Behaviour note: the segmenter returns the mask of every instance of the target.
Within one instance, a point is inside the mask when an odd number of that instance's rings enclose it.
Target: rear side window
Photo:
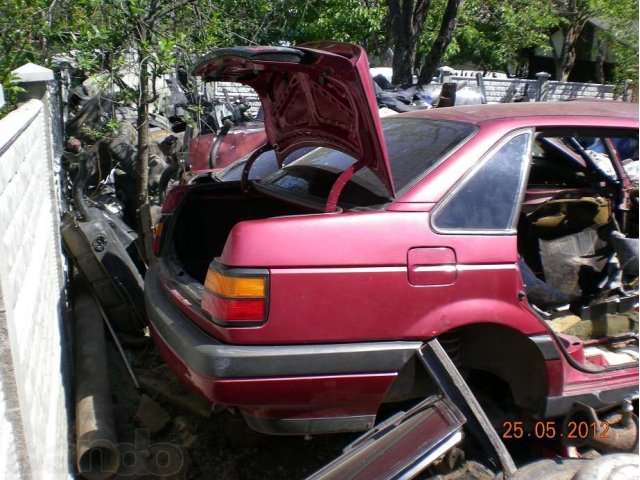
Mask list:
[[[519,197],[524,185],[524,177],[527,167],[531,134],[527,132],[516,135],[507,140],[476,169],[461,182],[436,210],[433,223],[437,230],[450,231],[503,231],[515,228],[516,211]]]
[[[475,127],[461,123],[405,118],[387,118],[382,120],[393,180],[397,192],[401,192],[410,186],[435,166],[475,131]],[[355,159],[343,153],[327,148],[317,148],[299,159],[290,163],[261,182],[261,186],[281,190],[288,194],[303,197],[307,200],[322,203],[326,200],[333,185],[340,173],[354,163]],[[356,172],[346,185],[341,195],[339,204],[345,208],[366,207],[385,204],[391,200],[389,194],[383,184],[371,170],[365,167]]]

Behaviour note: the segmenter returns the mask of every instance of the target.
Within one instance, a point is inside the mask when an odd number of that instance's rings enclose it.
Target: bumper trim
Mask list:
[[[635,399],[639,397],[638,389],[638,385],[620,387],[609,390],[603,390],[586,393],[563,396],[547,397],[544,413],[544,417],[556,417],[566,415],[575,403],[581,403],[589,406],[598,409],[622,403],[626,399]]]
[[[344,417],[277,419],[256,417],[243,413],[243,417],[251,429],[261,433],[275,435],[281,434],[294,435],[316,434],[329,432],[333,433],[348,432],[356,432],[365,431],[371,429],[375,423],[375,415],[344,416]]]
[[[216,378],[237,378],[294,376],[397,372],[410,360],[422,345],[419,341],[368,342],[344,344],[294,345],[238,345],[224,344],[205,333],[193,323],[173,304],[162,286],[155,267],[151,265],[145,277],[145,303],[149,321],[161,340],[187,365],[205,376]]]

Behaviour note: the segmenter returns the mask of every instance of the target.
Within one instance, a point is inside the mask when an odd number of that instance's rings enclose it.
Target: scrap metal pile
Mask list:
[[[102,326],[106,324],[110,340],[120,354],[129,388],[115,392],[115,399],[125,390],[140,403],[139,425],[149,429],[150,405],[157,411],[164,412],[149,396],[140,394],[140,388],[149,393],[167,390],[160,382],[144,383],[144,375],[138,379],[131,364],[135,357],[126,346],[149,345],[143,294],[144,280],[149,252],[143,241],[141,215],[155,216],[159,214],[166,190],[190,171],[189,150],[192,139],[197,138],[192,147],[193,158],[208,164],[211,152],[216,150],[215,136],[222,139],[231,126],[250,120],[249,107],[242,99],[210,100],[198,93],[185,93],[186,86],[174,79],[164,100],[170,107],[164,109],[164,114],[152,114],[149,119],[149,154],[148,204],[139,206],[140,173],[137,151],[137,110],[121,100],[116,92],[104,93],[91,79],[72,88],[68,99],[69,119],[65,125],[66,143],[63,158],[63,203],[62,236],[66,252],[74,267],[72,290],[76,326],[76,460],[78,472],[85,478],[107,478],[122,470],[114,423],[114,411],[109,383],[109,371]],[[188,392],[179,395],[182,403],[189,398]],[[205,408],[208,417],[211,408]]]

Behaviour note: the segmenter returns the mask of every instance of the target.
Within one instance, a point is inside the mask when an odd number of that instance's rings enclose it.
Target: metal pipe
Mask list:
[[[583,446],[587,445],[604,452],[633,452],[637,450],[638,444],[638,417],[634,414],[630,402],[625,402],[621,411],[615,412],[600,419],[592,407],[577,403],[567,415],[563,423],[562,436],[564,444],[572,446]]]
[[[109,320],[107,315],[102,306],[99,302],[95,295],[92,295],[96,306],[102,317],[102,318],[121,357],[129,375],[136,389],[140,390],[140,386],[134,373],[130,363],[127,358],[121,343],[115,332],[115,331]]]
[[[76,412],[76,461],[78,472],[81,476],[89,480],[103,480],[111,477],[119,470],[120,462],[113,420],[113,410],[108,375],[106,348],[102,318],[94,300],[83,281],[77,276],[74,282],[75,301],[73,310],[76,325],[75,390]]]

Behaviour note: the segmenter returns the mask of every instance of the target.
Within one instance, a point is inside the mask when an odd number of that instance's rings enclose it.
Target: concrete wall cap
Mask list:
[[[52,70],[33,63],[28,63],[16,69],[11,72],[17,77],[16,82],[17,83],[46,82],[54,79],[54,74]]]

